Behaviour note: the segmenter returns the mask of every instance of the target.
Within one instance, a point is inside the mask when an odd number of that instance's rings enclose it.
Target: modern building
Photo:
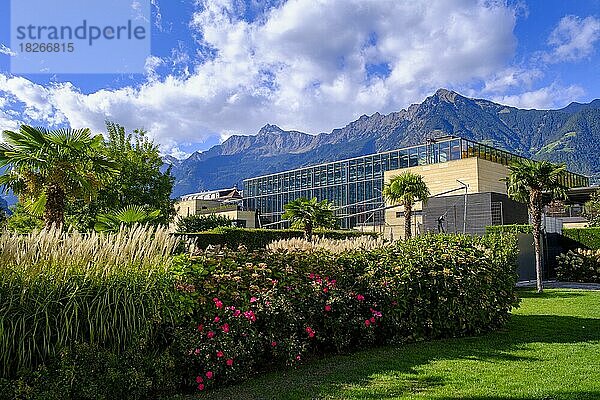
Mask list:
[[[242,196],[236,187],[232,188],[208,191],[190,194],[182,196],[180,200],[176,202],[175,207],[178,217],[184,217],[192,215],[207,215],[211,214],[224,216],[232,220],[232,225],[241,227],[256,228],[256,212],[243,209],[242,202]]]
[[[261,226],[286,227],[286,222],[281,220],[284,205],[299,197],[327,199],[334,203],[341,227],[377,231],[399,235],[403,209],[385,204],[381,191],[385,182],[395,175],[407,170],[411,170],[424,176],[432,195],[425,210],[417,209],[414,223],[416,231],[444,230],[478,233],[487,225],[516,222],[526,222],[526,209],[506,197],[506,186],[500,180],[508,175],[507,165],[512,161],[523,157],[483,144],[457,137],[443,137],[430,140],[425,144],[280,172],[244,180],[244,210],[258,210]],[[589,186],[589,179],[582,175],[568,172],[565,184],[570,187]],[[467,207],[465,227],[465,192]]]

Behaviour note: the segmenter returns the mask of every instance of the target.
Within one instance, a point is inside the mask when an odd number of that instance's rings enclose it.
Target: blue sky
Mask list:
[[[398,0],[307,0],[271,1],[214,0],[208,1],[152,0],[152,55],[146,61],[144,74],[109,74],[19,75],[10,73],[9,1],[0,0],[0,115],[0,129],[17,129],[20,123],[57,127],[90,127],[100,133],[107,118],[133,129],[145,127],[166,153],[181,157],[194,151],[206,149],[233,134],[253,134],[267,122],[310,133],[328,132],[364,114],[396,112],[444,87],[469,96],[484,98],[519,107],[545,109],[562,107],[573,101],[587,102],[600,96],[600,0],[479,1],[461,0],[404,1]]]

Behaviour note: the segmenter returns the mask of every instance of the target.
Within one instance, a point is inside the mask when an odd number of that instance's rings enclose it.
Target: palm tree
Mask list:
[[[46,226],[62,226],[64,219],[64,211],[67,200],[81,198],[89,201],[95,195],[97,188],[101,186],[101,179],[106,175],[114,173],[113,163],[99,152],[104,143],[101,135],[92,136],[89,129],[73,130],[69,129],[51,130],[22,125],[19,132],[7,131],[2,132],[5,143],[0,143],[0,167],[7,167],[5,172],[0,177],[0,185],[6,191],[13,190],[19,197],[21,202],[34,214],[43,216]]]
[[[159,218],[161,214],[160,210],[155,210],[149,211],[140,206],[128,206],[111,213],[98,214],[97,221],[95,224],[94,229],[99,232],[113,231],[119,231],[122,226],[129,227],[138,224],[143,224],[151,222]]]
[[[412,213],[415,202],[420,201],[426,206],[430,192],[421,175],[416,174],[409,172],[406,172],[394,177],[385,185],[382,193],[385,198],[392,203],[403,206],[404,210],[404,239],[412,238],[411,221]]]
[[[564,184],[567,170],[564,164],[556,165],[546,161],[539,162],[525,159],[512,163],[509,167],[509,176],[504,180],[507,184],[508,195],[515,200],[528,204],[528,209],[533,232],[536,262],[537,293],[543,292],[542,276],[540,239],[541,235],[541,220],[544,206],[548,204],[552,200],[565,198],[567,188]],[[547,194],[545,200],[543,194]]]
[[[293,227],[297,227],[303,229],[307,240],[312,239],[312,233],[314,228],[331,228],[335,226],[336,221],[331,204],[328,200],[318,202],[316,198],[309,200],[305,198],[298,198],[283,206],[285,211],[281,218],[291,221]]]

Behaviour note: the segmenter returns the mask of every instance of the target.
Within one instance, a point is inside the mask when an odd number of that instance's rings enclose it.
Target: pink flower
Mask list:
[[[376,322],[375,317],[371,317],[370,319],[371,323],[375,324],[374,323]]]
[[[315,278],[315,274],[314,273],[310,273],[309,276],[310,279],[314,279]]]
[[[363,301],[365,299],[363,295],[362,294],[358,294],[357,296],[356,294],[356,299],[359,301]]]
[[[222,329],[224,333],[228,333],[230,331],[230,327],[229,327],[228,323],[226,323],[222,325],[221,329]]]
[[[211,331],[210,330],[207,334],[207,336],[210,340],[211,339],[215,336],[215,332]]]
[[[326,287],[324,287],[323,290],[324,293],[327,293],[328,292],[328,288]]]
[[[229,306],[228,309],[232,311],[235,311],[236,310],[235,306]]]
[[[364,321],[365,326],[369,327],[371,324],[370,319],[369,321],[368,319]]]
[[[226,361],[226,365],[229,366],[233,366],[234,360],[232,359],[227,359]]]
[[[209,380],[213,378],[213,372],[211,371],[207,371],[205,375],[206,375],[207,379],[209,379]]]
[[[244,312],[244,316],[249,320],[252,322],[254,322],[256,321],[256,317],[253,311],[251,310]]]
[[[398,304],[398,302],[396,301],[392,301],[391,305],[392,303],[392,306],[397,306]]]
[[[310,327],[306,327],[306,329],[305,329],[307,333],[309,338],[313,338],[315,335],[315,334],[314,330]]]
[[[298,361],[300,361],[301,357],[301,355],[299,354],[294,358]]]
[[[200,383],[197,388],[201,391],[204,390],[205,387],[203,383]]]
[[[330,281],[330,285],[333,286],[335,286],[336,282],[336,280],[334,279]]]
[[[235,318],[236,317],[237,317],[241,315],[241,311],[239,310],[235,310],[233,314]]]
[[[220,321],[220,317],[218,316],[217,315],[214,319],[214,323],[218,323]]]
[[[277,346],[277,342],[276,341],[272,341],[271,344],[272,347],[276,347]]]
[[[219,350],[219,351],[216,352],[216,356],[219,358],[221,358],[225,355],[224,354],[223,352]]]
[[[201,324],[199,324],[197,328],[198,331],[201,332],[203,331],[203,325]]]
[[[327,305],[324,306],[324,310],[327,312],[330,312],[331,310],[331,306],[327,304]]]
[[[213,297],[213,302],[214,302],[217,309],[219,309],[223,307],[223,303],[219,299],[215,297],[214,299]]]
[[[196,383],[201,383],[203,382],[203,378],[201,376],[197,376],[196,379]]]
[[[195,355],[199,355],[201,352],[202,351],[198,348],[196,349],[195,349],[194,353]]]
[[[253,303],[257,301],[258,299],[255,297],[251,297],[250,299],[250,303]]]

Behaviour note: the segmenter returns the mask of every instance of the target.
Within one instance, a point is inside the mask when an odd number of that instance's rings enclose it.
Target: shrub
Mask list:
[[[321,250],[301,251],[250,252],[246,251],[207,253],[195,257],[178,256],[174,269],[181,297],[180,324],[187,320],[189,325],[178,329],[176,343],[177,353],[187,377],[186,382],[203,390],[214,385],[237,381],[269,365],[293,365],[312,355],[353,350],[384,343],[475,334],[503,326],[509,316],[510,309],[518,304],[513,289],[516,281],[516,238],[512,235],[479,238],[443,235],[421,237],[370,251],[350,251],[339,254]]]
[[[325,250],[335,254],[339,254],[344,252],[360,250],[367,251],[383,247],[389,243],[382,239],[369,236],[360,237],[345,239],[333,239],[319,238],[310,241],[305,239],[294,238],[275,241],[267,245],[267,249],[273,251],[282,250],[305,251]]]
[[[206,215],[197,214],[178,218],[176,224],[176,231],[182,233],[193,233],[207,231],[220,227],[230,227],[233,221],[225,216],[212,214]]]
[[[486,234],[503,233],[521,233],[532,234],[532,226],[528,224],[513,224],[511,225],[500,225],[486,226],[485,230]]]
[[[562,254],[557,257],[558,265],[556,269],[557,275],[557,279],[560,281],[600,283],[600,250],[591,250],[577,249],[574,251],[569,251],[565,254]]]
[[[251,250],[265,249],[269,243],[279,240],[304,237],[304,232],[300,230],[253,229],[247,228],[220,227],[210,231],[191,234],[180,235],[194,243],[195,248],[206,249],[209,245],[216,246],[226,246],[231,249],[236,249],[242,245]],[[375,233],[365,233],[358,231],[315,231],[314,236],[341,240],[343,239],[365,236],[377,238],[379,235]]]
[[[563,229],[563,235],[577,242],[582,246],[589,249],[595,250],[600,249],[600,227],[592,227],[588,228],[569,228]]]

